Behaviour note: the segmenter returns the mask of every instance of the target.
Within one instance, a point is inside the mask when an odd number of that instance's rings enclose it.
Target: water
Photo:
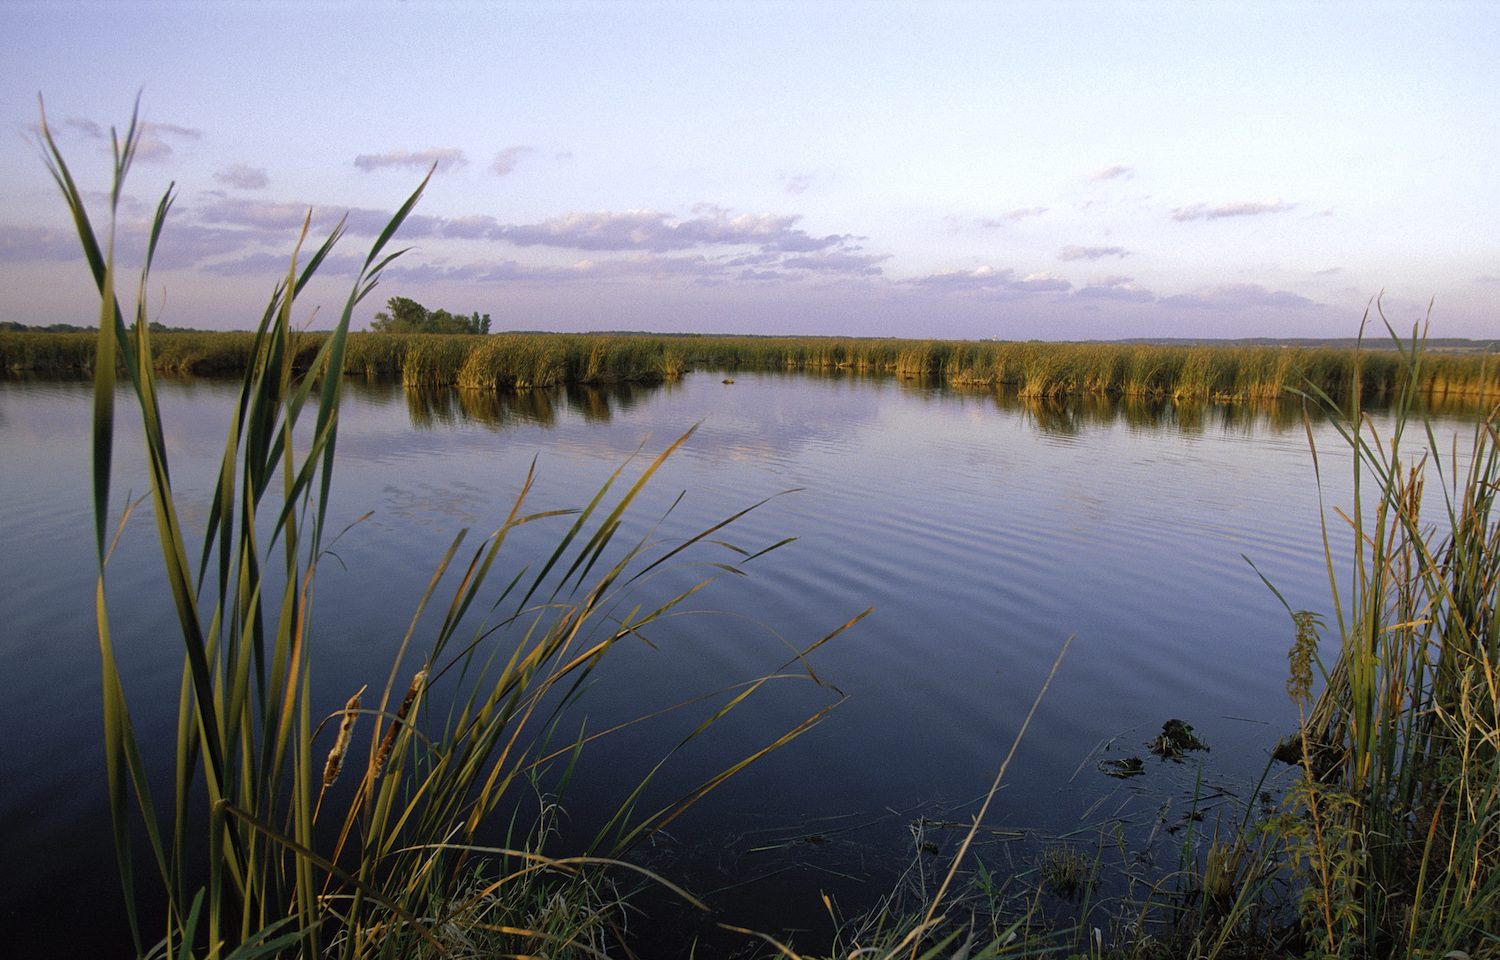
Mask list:
[[[693,599],[693,615],[669,620],[606,666],[571,721],[593,730],[767,673],[869,606],[875,612],[809,658],[818,676],[847,696],[819,726],[730,782],[634,856],[706,897],[724,921],[777,931],[822,929],[824,891],[850,912],[891,890],[903,873],[940,863],[921,843],[950,851],[992,777],[1066,637],[1077,637],[1008,772],[979,853],[998,874],[1023,869],[1048,844],[1120,830],[1135,836],[1178,823],[1198,795],[1209,809],[1250,798],[1277,737],[1296,723],[1284,691],[1289,618],[1245,557],[1298,608],[1328,609],[1312,464],[1298,411],[1287,408],[1138,406],[1079,401],[1038,409],[999,396],[883,379],[737,372],[732,386],[703,371],[667,387],[541,392],[514,398],[408,394],[392,384],[349,384],[341,421],[330,529],[355,522],[319,573],[314,693],[332,711],[363,683],[378,690],[429,575],[460,528],[481,536],[501,525],[534,460],[533,510],[581,506],[631,454],[653,455],[697,423],[689,444],[666,464],[622,532],[639,537],[685,492],[657,535],[680,538],[776,493],[723,535],[751,552],[796,537]],[[90,386],[73,382],[0,382],[0,678],[0,858],[0,919],[17,950],[58,944],[103,956],[126,953],[104,796],[89,469]],[[147,744],[169,743],[181,660],[147,502],[125,526],[109,575],[114,628],[137,730]],[[665,803],[840,697],[829,687],[787,680],[672,761],[641,806]],[[696,706],[625,731],[584,756],[560,824],[564,846],[588,837],[636,781],[705,711]],[[173,473],[188,530],[201,529],[235,386],[196,380],[161,386]],[[1171,717],[1187,719],[1213,750],[1181,765],[1156,761],[1143,745]],[[122,415],[116,446],[116,515],[126,490],[147,492],[137,425]],[[1348,462],[1328,424],[1315,424],[1329,504],[1349,502]],[[549,548],[566,520],[524,527],[507,547],[509,570]],[[1119,782],[1099,773],[1099,759],[1145,756],[1147,775]],[[641,602],[715,571],[678,567],[646,586]],[[1468,429],[1458,418],[1439,421],[1439,438]],[[685,912],[650,901],[679,930]],[[734,560],[711,549],[700,560]]]

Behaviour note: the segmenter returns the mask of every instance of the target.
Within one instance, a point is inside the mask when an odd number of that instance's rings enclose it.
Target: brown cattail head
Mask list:
[[[328,755],[322,777],[322,785],[324,789],[332,785],[339,775],[348,749],[354,727],[361,705],[361,697],[366,688],[362,688],[348,700],[344,709],[335,743]]]
[[[428,674],[427,670],[424,666],[413,678],[398,710],[395,721],[391,723],[382,739],[375,759],[372,777],[378,779],[381,775],[394,745],[397,732],[404,723],[415,702],[424,689]]]

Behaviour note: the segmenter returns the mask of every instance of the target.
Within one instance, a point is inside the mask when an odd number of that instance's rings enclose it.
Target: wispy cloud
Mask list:
[[[1117,246],[1090,247],[1067,245],[1058,254],[1058,259],[1065,261],[1088,260],[1096,260],[1109,257],[1117,257],[1122,258],[1130,255],[1130,250]]]
[[[986,229],[996,229],[1012,223],[1039,216],[1047,212],[1049,208],[1045,206],[1030,206],[1011,210],[997,218],[981,219],[977,221],[980,226]]]
[[[1120,179],[1132,179],[1135,174],[1134,168],[1128,165],[1116,164],[1097,169],[1088,174],[1088,179],[1092,181],[1106,181]]]
[[[241,164],[236,164],[220,170],[214,174],[214,179],[218,182],[233,188],[251,190],[265,189],[269,184],[269,179],[267,173],[264,169]]]
[[[1285,212],[1295,208],[1298,204],[1287,202],[1278,197],[1260,201],[1238,201],[1212,206],[1202,203],[1173,209],[1171,215],[1173,220],[1181,222],[1261,215]]]
[[[841,273],[868,276],[879,275],[882,271],[876,264],[888,259],[890,255],[875,255],[838,251],[821,251],[813,254],[786,258],[781,261],[783,268],[806,270],[822,273]]]
[[[106,133],[98,123],[84,118],[71,117],[64,120],[64,126],[75,130],[89,138],[102,140],[106,137]]]
[[[1035,217],[1047,212],[1049,208],[1045,206],[1030,206],[1011,210],[1003,215],[1003,219],[1007,221],[1014,222]]]
[[[594,251],[646,250],[659,252],[717,245],[749,245],[790,252],[809,252],[839,247],[854,239],[849,235],[813,236],[794,226],[801,217],[794,215],[735,215],[716,207],[699,207],[695,218],[679,219],[651,209],[614,212],[574,213],[533,224],[502,225],[496,228],[492,236],[520,246],[545,246]]]
[[[388,168],[410,168],[425,169],[436,165],[438,171],[445,172],[464,166],[468,161],[460,148],[433,148],[420,151],[392,150],[382,154],[363,154],[356,156],[352,165],[365,172]]]
[[[784,189],[787,194],[798,195],[806,193],[817,179],[815,174],[803,173],[805,174],[787,175],[782,177]]]
[[[173,124],[142,122],[139,127],[135,158],[143,162],[155,162],[164,161],[172,157],[174,153],[173,141],[199,141],[204,136],[200,130]]]
[[[1217,287],[1204,291],[1167,297],[1159,301],[1165,305],[1195,309],[1232,310],[1270,307],[1288,309],[1299,309],[1318,306],[1316,302],[1297,294],[1282,290],[1271,290],[1258,284],[1231,284]]]
[[[171,158],[174,153],[172,141],[199,141],[205,136],[201,130],[176,124],[147,121],[141,121],[137,126],[135,160],[142,162],[159,162]],[[95,141],[107,141],[111,134],[95,121],[81,117],[68,117],[63,122],[63,126]],[[107,152],[111,149],[107,144],[102,148]]]
[[[525,158],[534,152],[534,148],[522,145],[517,145],[503,149],[497,153],[490,167],[491,171],[500,176],[505,176],[513,172],[521,162]]]

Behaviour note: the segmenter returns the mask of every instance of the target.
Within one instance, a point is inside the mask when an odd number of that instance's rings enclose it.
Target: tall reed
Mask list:
[[[1290,689],[1304,716],[1296,758],[1303,769],[1286,838],[1302,883],[1303,920],[1315,952],[1328,956],[1500,956],[1500,619],[1500,517],[1494,508],[1500,481],[1500,409],[1478,420],[1466,446],[1441,441],[1424,411],[1425,357],[1419,331],[1406,342],[1395,336],[1399,369],[1380,363],[1376,374],[1399,384],[1389,429],[1383,433],[1358,405],[1344,407],[1319,388],[1308,392],[1327,412],[1352,456],[1353,502],[1339,513],[1353,538],[1352,578],[1341,587],[1329,523],[1322,530],[1338,645],[1330,667],[1318,658],[1316,618],[1300,613]],[[1325,689],[1314,703],[1312,665],[1320,669]]]
[[[651,576],[708,549],[730,552],[715,568],[734,573],[781,543],[753,552],[726,544],[721,533],[748,509],[669,546],[651,538],[621,542],[622,517],[688,432],[629,478],[623,464],[582,510],[528,512],[529,476],[502,526],[468,552],[461,532],[439,561],[388,669],[361,691],[314,692],[319,646],[311,615],[318,566],[330,542],[326,530],[349,317],[396,254],[384,251],[425,187],[419,185],[372,244],[332,333],[318,339],[303,376],[291,321],[297,296],[342,236],[341,225],[303,261],[307,224],[253,336],[205,527],[194,541],[182,520],[157,393],[144,291],[173,196],[169,190],[156,209],[131,324],[115,294],[113,219],[142,130],[135,120],[114,143],[111,226],[101,239],[43,115],[44,157],[69,207],[101,300],[95,351],[93,442],[98,634],[103,677],[106,765],[115,844],[135,953],[185,958],[447,956],[456,944],[507,954],[595,955],[607,885],[590,883],[620,850],[666,824],[737,771],[815,726],[842,698],[813,674],[802,657],[860,617],[809,647],[775,673],[723,690],[679,750],[774,681],[806,680],[824,704],[679,799],[653,809],[643,805],[649,770],[583,856],[549,857],[536,847],[542,833],[519,831],[514,843],[484,844],[489,822],[535,789],[541,765],[572,756],[601,733],[548,749],[546,732],[615,644],[644,633],[715,579],[708,575],[667,596],[640,596]],[[183,655],[170,796],[153,795],[160,745],[139,740],[111,630],[108,573],[117,369],[142,419],[153,512]],[[541,520],[565,524],[553,551],[481,597],[512,530]],[[159,891],[164,913],[142,916],[138,905],[147,891]],[[434,631],[422,616],[431,604],[441,621]]]

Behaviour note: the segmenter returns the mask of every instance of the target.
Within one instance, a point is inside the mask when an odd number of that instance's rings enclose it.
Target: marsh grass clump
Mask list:
[[[1044,886],[1053,894],[1067,900],[1076,900],[1092,882],[1091,860],[1071,845],[1053,845],[1045,849],[1037,866]]]

